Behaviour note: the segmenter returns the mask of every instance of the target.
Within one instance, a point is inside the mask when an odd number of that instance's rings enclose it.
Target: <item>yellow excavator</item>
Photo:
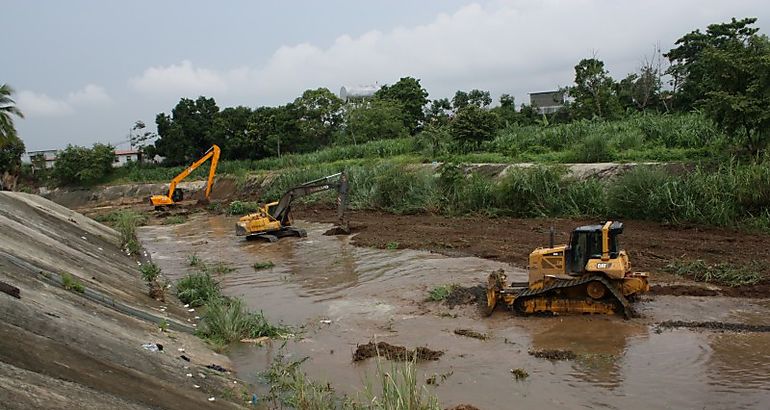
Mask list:
[[[571,234],[569,244],[554,246],[553,229],[551,233],[550,247],[538,248],[529,255],[528,281],[507,283],[506,276],[502,270],[490,274],[488,278],[485,312],[489,316],[499,302],[516,312],[523,314],[546,313],[556,314],[567,313],[599,313],[606,314],[621,313],[627,318],[633,314],[630,302],[636,295],[649,291],[648,273],[632,272],[628,254],[620,248],[618,237],[623,231],[623,223],[616,221],[608,221],[601,224],[577,227]]]
[[[235,227],[237,236],[244,236],[248,239],[263,239],[274,243],[279,237],[291,236],[306,237],[307,233],[304,229],[293,226],[291,214],[291,205],[294,200],[305,196],[328,190],[336,189],[338,193],[337,201],[338,209],[338,226],[333,229],[335,233],[346,233],[350,232],[345,216],[348,200],[348,179],[344,171],[308,182],[290,189],[277,201],[269,203],[259,208],[257,212],[241,217]]]
[[[220,148],[216,145],[212,145],[199,160],[195,162],[173,178],[170,183],[169,190],[167,195],[154,195],[150,197],[150,202],[155,209],[159,210],[176,204],[184,199],[184,193],[182,189],[177,189],[177,184],[208,160],[211,159],[211,162],[208,179],[205,191],[205,199],[208,200],[220,155]]]

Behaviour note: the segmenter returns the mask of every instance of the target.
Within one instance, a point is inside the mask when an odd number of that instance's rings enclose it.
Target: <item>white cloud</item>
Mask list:
[[[493,94],[512,93],[520,99],[528,93],[571,84],[574,66],[581,59],[595,55],[604,61],[614,78],[620,78],[637,69],[644,57],[650,55],[656,42],[666,51],[677,38],[694,29],[735,16],[744,17],[768,8],[759,0],[736,2],[684,0],[673,2],[666,0],[546,0],[535,2],[528,0],[500,0],[486,5],[470,4],[451,14],[441,14],[426,24],[413,27],[400,27],[386,32],[371,31],[358,36],[342,35],[327,47],[309,43],[279,47],[263,66],[220,69],[197,67],[187,60],[164,67],[152,67],[129,82],[135,89],[143,93],[177,97],[203,94],[225,99],[225,103],[244,102],[250,105],[283,103],[297,97],[304,89],[324,86],[336,91],[343,85],[391,83],[406,75],[418,77],[434,98],[452,95],[456,89],[482,88],[491,90]]]
[[[17,105],[22,112],[26,115],[34,117],[38,116],[42,117],[47,116],[52,117],[69,115],[74,113],[80,107],[90,107],[109,104],[113,101],[106,92],[104,88],[93,84],[88,84],[82,89],[69,93],[66,97],[59,99],[51,97],[44,93],[39,93],[27,90],[23,90],[18,93],[17,99]]]
[[[179,64],[175,64],[165,67],[153,67],[146,69],[141,76],[131,79],[130,83],[134,89],[146,94],[153,95],[206,94],[219,93],[227,91],[227,81],[223,78],[222,74],[212,70],[193,67],[191,61],[185,60]]]

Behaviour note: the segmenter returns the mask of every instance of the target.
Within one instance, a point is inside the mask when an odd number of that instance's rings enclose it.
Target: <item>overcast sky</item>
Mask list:
[[[62,148],[68,144],[117,143],[125,140],[133,121],[142,120],[153,125],[157,112],[169,112],[181,97],[212,96],[220,107],[278,105],[291,101],[308,88],[326,87],[338,94],[340,86],[394,82],[403,76],[417,76],[432,98],[451,97],[456,89],[489,89],[495,98],[504,92],[515,96],[517,103],[527,102],[527,92],[553,89],[572,83],[574,66],[580,59],[594,55],[603,60],[615,79],[637,70],[644,58],[651,56],[657,43],[665,53],[675,40],[691,30],[735,17],[756,16],[762,33],[770,33],[770,3],[766,0],[493,0],[472,2],[459,0],[385,0],[264,1],[203,1],[1,0],[4,38],[0,60],[0,80],[16,88],[16,101],[27,117],[16,124],[28,150]]]

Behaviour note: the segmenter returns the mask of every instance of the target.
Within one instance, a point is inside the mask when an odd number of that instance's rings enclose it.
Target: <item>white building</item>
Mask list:
[[[134,149],[130,149],[128,150],[115,150],[116,157],[112,167],[121,167],[129,163],[134,162],[141,161],[141,151]]]

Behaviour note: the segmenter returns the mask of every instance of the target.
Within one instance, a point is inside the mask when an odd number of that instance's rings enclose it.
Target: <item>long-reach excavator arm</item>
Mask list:
[[[181,192],[176,190],[177,185],[196,169],[211,158],[211,164],[205,192],[205,198],[208,199],[209,197],[220,155],[220,148],[216,145],[212,145],[201,158],[192,164],[172,179],[169,188],[168,195],[155,195],[150,198],[151,204],[157,208],[174,204],[183,199]]]
[[[304,230],[293,227],[290,213],[292,202],[296,199],[323,191],[332,190],[338,190],[337,198],[339,227],[344,233],[349,231],[345,217],[348,203],[348,182],[347,175],[343,172],[331,175],[308,182],[288,190],[278,201],[266,204],[255,213],[242,217],[236,224],[236,234],[240,236],[255,237],[260,237],[271,240],[290,235],[305,236]]]

